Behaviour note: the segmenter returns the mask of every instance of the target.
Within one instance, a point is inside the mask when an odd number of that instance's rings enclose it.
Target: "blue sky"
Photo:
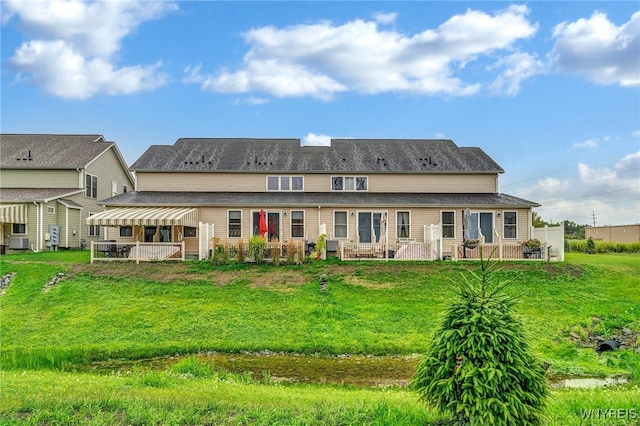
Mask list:
[[[214,137],[299,138],[306,144],[326,144],[329,138],[448,138],[463,146],[480,146],[504,168],[499,191],[543,204],[536,210],[546,220],[567,220],[596,225],[640,223],[640,7],[638,2],[244,2],[159,2],[2,1],[2,42],[1,131],[5,133],[98,133],[115,142],[130,165],[152,144],[173,144],[179,137]]]

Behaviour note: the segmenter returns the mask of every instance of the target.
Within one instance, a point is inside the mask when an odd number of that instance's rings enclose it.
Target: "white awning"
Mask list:
[[[27,206],[24,204],[13,204],[9,205],[0,205],[0,223],[18,223],[22,224],[27,223]]]
[[[126,226],[143,225],[147,226],[180,225],[194,227],[198,226],[198,210],[193,208],[129,207],[131,208],[116,208],[92,215],[86,220],[88,225],[113,226]]]

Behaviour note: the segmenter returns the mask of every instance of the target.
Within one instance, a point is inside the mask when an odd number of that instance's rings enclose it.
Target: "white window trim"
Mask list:
[[[502,212],[502,224],[503,238],[509,240],[517,240],[519,235],[518,230],[519,232],[518,225],[518,211],[516,210],[508,210]],[[513,237],[506,237],[506,234],[505,229],[507,225],[505,221],[506,212],[507,213],[515,213],[515,224],[509,226],[514,226],[515,228],[515,236]]]
[[[396,210],[395,215],[396,227],[395,225],[396,231],[396,239],[405,238],[411,239],[412,237],[412,211],[410,210]],[[407,237],[401,237],[397,234],[399,225],[400,225],[398,221],[398,213],[405,213],[405,212],[409,213],[409,236]],[[387,233],[388,235],[389,223],[389,217],[387,214]]]
[[[304,192],[305,180],[303,175],[267,175],[265,178],[265,187],[267,192]],[[293,178],[300,178],[302,181],[302,189],[293,189]],[[276,189],[269,189],[269,178],[277,178],[277,182],[278,188]],[[281,178],[288,178],[289,182],[289,189],[284,189],[286,190],[281,189]]]
[[[303,209],[299,209],[297,210],[291,210],[287,213],[289,217],[290,234],[290,238],[303,239],[305,238],[306,232],[306,211]],[[293,234],[293,218],[292,214],[294,211],[297,212],[302,212],[303,216],[303,220],[302,227],[303,228],[302,237],[294,237]]]
[[[339,192],[369,192],[369,175],[330,175],[330,191]],[[343,189],[333,189],[333,179],[340,176],[343,180]],[[356,184],[357,178],[366,178],[366,189],[362,190],[358,190]],[[354,178],[354,190],[349,190],[345,189],[345,182],[347,177]]]
[[[441,223],[443,239],[455,239],[457,234],[457,220],[456,211],[454,210],[441,210],[440,213],[440,223]],[[449,226],[453,225],[453,237],[444,237],[444,225],[445,225],[442,221],[442,214],[446,212],[447,213],[453,213],[453,224],[446,224]]]
[[[11,227],[11,235],[27,235],[28,233],[28,225],[27,223],[21,224],[23,223],[13,223]],[[25,232],[23,233],[17,233],[13,232],[14,230],[13,224],[14,225],[24,225]]]
[[[88,237],[100,237],[100,236],[102,229],[100,225],[88,225],[87,234]],[[91,230],[94,229],[96,228],[98,229],[98,233],[97,234],[93,234],[92,235]],[[89,217],[95,214],[96,213],[90,212],[88,214]]]
[[[226,230],[227,238],[242,238],[243,233],[244,213],[242,209],[227,209],[226,214]],[[229,234],[230,229],[230,225],[229,214],[231,211],[235,212],[239,211],[240,213],[240,236],[238,237],[231,237]]]
[[[46,206],[46,213],[49,214],[54,214],[56,213],[56,209],[55,206]]]
[[[350,232],[349,234],[350,223],[349,225],[350,219],[349,221],[350,214],[349,210],[333,210],[332,216],[333,226],[333,238],[337,239],[341,239],[345,240],[349,239],[349,238]],[[335,213],[337,212],[342,212],[346,213],[346,236],[344,237],[336,237],[336,230]]]
[[[85,176],[85,197],[94,199],[98,199],[98,187],[97,189],[98,181],[98,176],[87,173]],[[93,182],[93,178],[95,178],[96,184],[95,191],[96,195],[94,198],[93,193],[93,185],[88,186],[86,185],[86,181],[87,177],[91,177]],[[91,189],[90,193],[91,194],[87,195],[87,190]]]

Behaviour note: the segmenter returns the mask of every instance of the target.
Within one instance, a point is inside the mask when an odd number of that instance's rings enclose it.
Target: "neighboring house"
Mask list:
[[[100,135],[16,134],[0,134],[0,239],[3,251],[26,250],[40,251],[61,248],[78,248],[91,241],[106,237],[106,228],[86,225],[86,219],[92,215],[103,211],[104,207],[100,200],[135,189],[135,181],[115,143],[107,141]]]
[[[137,191],[125,193],[103,200],[108,210],[88,221],[96,225],[120,226],[117,242],[184,242],[187,254],[197,254],[200,246],[199,222],[213,225],[213,236],[226,240],[246,240],[259,232],[261,211],[265,213],[268,239],[305,241],[314,242],[323,229],[329,241],[359,244],[415,240],[419,242],[426,241],[428,225],[439,225],[445,253],[463,240],[463,216],[469,210],[468,238],[482,237],[486,243],[509,242],[516,244],[531,238],[531,212],[539,204],[498,192],[498,177],[504,170],[479,148],[459,147],[451,140],[393,140],[333,139],[330,146],[301,146],[299,139],[201,139],[181,138],[172,145],[153,145],[131,167],[137,178]]]
[[[640,241],[640,224],[636,224],[634,225],[604,226],[594,227],[585,226],[585,234],[586,238],[592,238],[598,240],[610,241],[620,243],[634,243]]]

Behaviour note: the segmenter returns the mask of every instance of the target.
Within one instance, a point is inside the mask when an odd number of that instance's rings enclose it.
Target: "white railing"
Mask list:
[[[440,257],[437,242],[418,243],[413,241],[400,241],[393,243],[340,243],[338,250],[341,260],[436,260]]]
[[[185,241],[179,242],[160,243],[152,242],[118,243],[114,241],[100,241],[96,242],[92,241],[90,249],[91,251],[91,264],[95,261],[134,261],[138,263],[142,261],[164,261],[166,260],[185,261]]]
[[[529,248],[525,247],[520,244],[508,243],[498,243],[496,244],[487,243],[481,244],[474,247],[466,247],[461,244],[454,244],[451,246],[452,260],[480,260],[482,251],[482,258],[486,259],[490,258],[494,260],[548,260],[549,254],[548,247],[545,243],[539,248]]]

